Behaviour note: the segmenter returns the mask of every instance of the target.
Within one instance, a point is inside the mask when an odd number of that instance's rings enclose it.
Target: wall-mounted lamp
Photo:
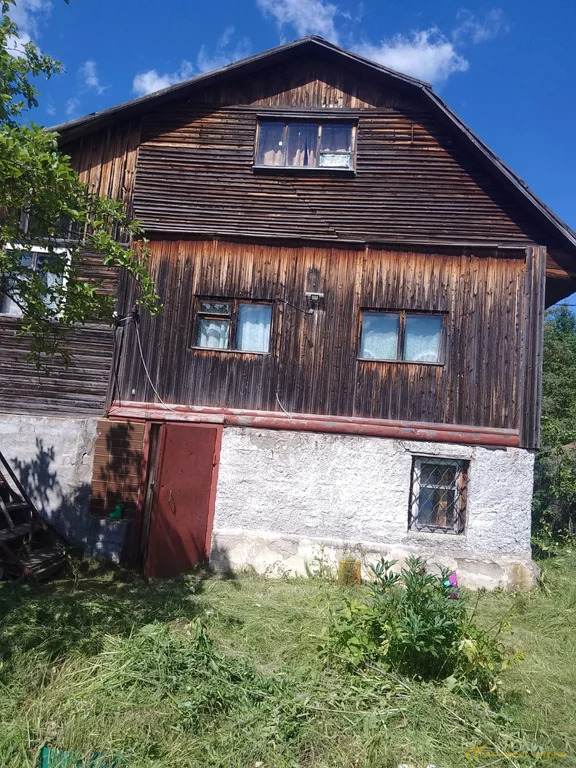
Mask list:
[[[306,303],[309,311],[313,311],[324,307],[324,294],[317,292],[306,292],[305,295],[306,299]]]

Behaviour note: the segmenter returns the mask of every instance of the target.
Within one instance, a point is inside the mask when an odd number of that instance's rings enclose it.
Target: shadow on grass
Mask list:
[[[73,576],[46,583],[0,582],[0,662],[7,661],[16,653],[22,653],[34,649],[53,660],[74,652],[89,656],[101,651],[105,634],[125,636],[145,625],[156,621],[169,622],[179,619],[189,621],[195,617],[201,609],[199,600],[207,579],[234,578],[230,572],[223,575],[207,569],[199,569],[189,574],[172,579],[148,581],[137,573],[94,561],[72,561],[69,569]]]

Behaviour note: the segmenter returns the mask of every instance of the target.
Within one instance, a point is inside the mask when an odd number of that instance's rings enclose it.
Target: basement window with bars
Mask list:
[[[443,314],[421,313],[409,313],[405,311],[387,312],[372,310],[363,310],[361,314],[361,332],[359,358],[365,360],[399,361],[421,363],[442,364],[442,346],[444,319]]]
[[[269,168],[291,168],[296,169],[309,168],[352,171],[354,167],[354,159],[355,125],[350,122],[328,121],[319,122],[298,120],[286,120],[260,119],[258,125],[257,147],[254,167]]]
[[[465,524],[467,493],[468,462],[463,460],[428,457],[414,457],[412,469],[408,530],[459,534],[463,533]]]
[[[194,347],[204,349],[237,351],[257,353],[269,353],[272,316],[272,304],[263,302],[232,299],[221,300],[205,298],[201,298],[197,300],[196,317],[196,324],[194,336]]]

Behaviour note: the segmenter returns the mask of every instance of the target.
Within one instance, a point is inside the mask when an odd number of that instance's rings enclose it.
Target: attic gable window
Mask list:
[[[297,120],[277,120],[259,119],[255,167],[266,168],[319,168],[349,171],[354,169],[354,151],[355,127],[352,123],[331,120],[320,122]]]

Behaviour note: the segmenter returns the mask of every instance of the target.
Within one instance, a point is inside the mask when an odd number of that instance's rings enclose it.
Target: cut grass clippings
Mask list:
[[[471,764],[464,753],[473,747],[486,745],[491,752],[546,751],[567,752],[566,758],[553,760],[499,756],[475,761],[485,765],[576,765],[576,554],[568,552],[544,562],[543,586],[530,594],[486,593],[479,595],[478,610],[481,621],[491,622],[507,613],[514,630],[513,642],[526,658],[504,674],[505,699],[496,707],[457,694],[446,685],[420,683],[369,669],[356,675],[323,666],[317,649],[321,630],[329,621],[329,606],[342,597],[342,589],[324,579],[223,578],[206,574],[150,583],[130,572],[91,566],[72,579],[42,584],[0,583],[0,767],[36,766],[43,745],[86,755],[121,756],[122,766],[229,768],[388,768],[403,763],[419,768],[431,764],[444,768]]]

